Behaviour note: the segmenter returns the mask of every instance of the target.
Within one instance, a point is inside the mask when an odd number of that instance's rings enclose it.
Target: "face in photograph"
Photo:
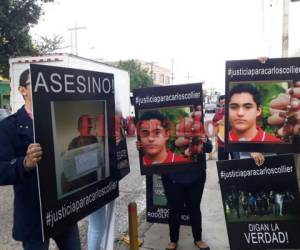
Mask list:
[[[253,96],[249,93],[236,93],[231,96],[229,104],[229,121],[232,129],[237,135],[241,135],[246,138],[252,135],[256,135],[256,123],[258,119],[262,112],[262,108],[254,101]]]
[[[149,120],[144,120],[140,122],[139,127],[139,133],[141,146],[145,155],[154,161],[160,161],[160,160],[165,158],[167,153],[167,142],[169,138],[169,132],[162,126],[162,122],[160,120],[156,119],[151,119]]]
[[[255,85],[247,83],[241,83],[233,86],[230,91],[229,96],[229,120],[230,126],[229,137],[229,141],[233,141],[235,142],[240,141],[263,142],[267,142],[280,143],[282,142],[280,138],[265,131],[260,127],[259,119],[262,117],[262,98],[261,94],[259,90]]]

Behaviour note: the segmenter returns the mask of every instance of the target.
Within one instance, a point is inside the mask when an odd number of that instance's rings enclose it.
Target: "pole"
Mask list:
[[[137,225],[137,206],[135,202],[131,202],[128,206],[129,230],[130,248],[130,250],[138,250],[139,248],[138,238]]]
[[[283,0],[283,20],[282,37],[282,57],[288,57],[288,53],[289,39],[289,0]]]
[[[171,64],[172,62],[171,67],[171,83],[173,86],[174,76],[174,70],[173,69],[174,65],[174,61],[175,60],[171,59]]]
[[[81,29],[86,29],[86,27],[85,26],[79,27],[78,28],[77,24],[75,24],[74,28],[68,28],[67,30],[71,32],[71,51],[73,54],[73,44],[72,33],[74,30],[74,39],[75,55],[78,55],[78,48],[77,31]]]

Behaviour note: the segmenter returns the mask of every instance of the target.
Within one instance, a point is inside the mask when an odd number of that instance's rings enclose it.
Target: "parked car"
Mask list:
[[[215,112],[217,109],[217,104],[215,103],[205,103],[204,105],[205,113],[215,113]]]
[[[0,109],[0,121],[11,114],[7,109]]]

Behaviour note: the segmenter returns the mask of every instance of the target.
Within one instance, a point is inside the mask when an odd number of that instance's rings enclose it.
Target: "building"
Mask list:
[[[147,62],[140,60],[135,60],[139,63],[140,63],[142,69],[146,71],[148,74],[153,80],[153,84],[156,85],[166,86],[171,84],[172,82],[172,73],[170,70],[157,65],[155,62]]]
[[[8,110],[10,101],[9,99],[10,97],[10,85],[8,80],[3,80],[5,79],[0,78],[0,108],[7,108]]]

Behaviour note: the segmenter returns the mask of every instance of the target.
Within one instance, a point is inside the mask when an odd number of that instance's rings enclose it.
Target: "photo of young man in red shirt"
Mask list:
[[[229,141],[234,142],[242,141],[261,142],[282,142],[281,139],[274,136],[265,132],[257,123],[258,118],[262,115],[261,97],[259,92],[256,87],[250,84],[246,83],[242,83],[237,85],[236,85],[230,90],[229,101],[229,121],[231,130],[229,132]]]
[[[177,155],[169,149],[167,144],[170,137],[169,123],[166,117],[160,112],[155,110],[153,110],[144,112],[139,119],[138,125],[137,127],[139,139],[138,146],[143,152],[143,166],[150,166],[153,164],[177,163],[182,162],[189,162],[190,160],[181,155]]]

